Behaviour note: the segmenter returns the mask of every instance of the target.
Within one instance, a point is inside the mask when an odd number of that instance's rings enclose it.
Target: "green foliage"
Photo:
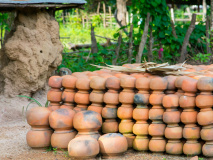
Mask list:
[[[100,26],[102,22],[101,16],[99,15],[94,15],[92,18],[92,25],[95,27]]]
[[[207,54],[197,53],[199,54],[197,54],[192,58],[196,61],[200,61],[201,63],[205,63],[209,61],[210,59],[211,53]]]
[[[42,105],[35,99],[28,96],[22,95],[18,95],[18,97],[22,97],[27,98],[31,100],[36,103],[39,107],[42,107]],[[30,103],[31,103],[31,102],[30,101]]]

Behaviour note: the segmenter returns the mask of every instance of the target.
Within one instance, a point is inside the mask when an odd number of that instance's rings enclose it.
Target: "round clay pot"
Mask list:
[[[71,156],[73,158],[77,158],[81,159],[92,158],[96,157],[97,153],[98,155],[100,150],[98,141],[96,139],[89,137],[78,137],[71,140],[68,145],[68,150],[69,156]]]
[[[183,153],[186,155],[193,156],[202,154],[201,153],[201,144],[196,141],[187,141],[183,146]]]
[[[120,79],[116,77],[109,77],[111,78],[107,78],[106,82],[106,86],[108,89],[119,90],[121,88],[120,85]]]
[[[68,103],[74,103],[75,92],[74,91],[64,90],[62,94],[62,101]]]
[[[90,137],[95,139],[98,140],[101,135],[100,135],[98,131],[93,131],[95,132],[78,132],[78,134],[74,137]]]
[[[121,102],[123,104],[133,104],[134,102],[134,96],[135,94],[133,90],[128,90],[124,89],[121,93],[120,91],[119,98],[119,102]]]
[[[180,118],[181,114],[180,111],[179,111],[176,109],[167,109],[166,112],[163,113],[163,121],[168,124],[176,124],[180,122]]]
[[[75,97],[74,98],[76,103],[80,106],[85,107],[83,106],[87,107],[87,106],[90,102],[89,97],[89,93],[87,92],[78,91],[75,95]]]
[[[128,134],[126,133],[132,133],[133,132],[133,128],[134,122],[132,120],[128,120],[125,119],[121,120],[121,121],[119,125],[119,132],[124,134],[124,133]]]
[[[93,105],[95,104],[91,105],[86,109],[89,110],[99,113],[100,115],[102,112],[103,107],[98,105]]]
[[[136,88],[139,90],[139,94],[141,90],[145,91],[149,91],[150,87],[150,82],[151,80],[149,78],[145,77],[140,77],[142,78],[138,78],[136,81],[136,86],[135,84]]]
[[[90,82],[90,87],[94,90],[104,90],[105,88],[106,79],[101,77],[97,77],[93,78]]]
[[[48,108],[42,107],[35,107],[31,108],[31,109],[27,111],[27,116],[26,114],[27,121],[30,126],[34,126],[39,127],[39,126],[43,127],[44,126],[49,126],[49,116],[51,112]]]
[[[213,133],[213,125],[210,125],[202,127],[202,129],[200,133],[201,135],[202,140],[209,141],[213,141],[213,135],[212,137]]]
[[[53,132],[50,128],[31,128],[31,130],[29,130],[26,136],[26,138],[28,146],[32,147],[33,148],[40,148],[49,147],[51,143],[51,136]]]
[[[140,108],[138,107],[134,109],[133,112],[133,119],[140,121],[138,120],[143,121],[144,121],[148,120],[149,116],[149,109],[144,107],[145,108]]]
[[[149,119],[154,120],[162,120],[163,118],[164,109],[160,106],[153,106],[149,111]]]
[[[134,134],[123,134],[123,136],[125,136],[127,140],[128,146],[129,149],[133,147],[133,142],[135,138]]]
[[[113,93],[113,90],[110,90],[104,94],[104,103],[106,103],[108,105],[115,105],[119,104],[119,95],[115,90]]]
[[[200,109],[211,108],[213,105],[213,94],[212,96],[210,91],[208,96],[208,94],[203,94],[204,92],[201,92],[200,96],[199,94],[196,98],[196,106],[200,108]],[[207,93],[209,92],[206,92],[205,93]]]
[[[138,151],[148,151],[149,149],[149,138],[146,136],[136,136],[136,137],[133,142],[133,149],[137,150]]]
[[[75,89],[76,88],[76,84],[77,78],[73,76],[69,75],[65,75],[64,77],[63,75],[62,85],[64,88],[69,89]]]
[[[103,108],[102,111],[102,117],[105,118],[114,119],[112,118],[117,118],[117,107],[116,106],[106,105],[107,106]]]
[[[53,88],[61,88],[62,86],[62,80],[63,78],[59,76],[53,76],[49,78],[48,85]]]
[[[65,103],[59,107],[61,108],[59,109],[64,109],[62,108],[67,109],[72,109],[70,110],[74,109],[74,104],[66,103]]]
[[[166,148],[166,140],[162,138],[158,137],[160,138],[156,137],[154,137],[150,140],[149,145],[149,150],[153,152],[164,152]]]
[[[157,77],[152,79],[151,78],[150,84],[150,88],[155,91],[165,91],[163,90],[167,89],[168,82],[166,78]]]
[[[152,124],[150,124],[148,129],[149,135],[154,136],[164,136],[164,134],[166,126],[164,123],[159,121],[160,122],[154,122],[156,121],[152,122]]]
[[[51,112],[56,110],[60,108],[60,103],[50,103],[47,108],[51,111]]]
[[[56,130],[71,130],[69,129],[73,128],[73,118],[75,114],[75,112],[73,110],[69,109],[59,109],[54,111],[50,114],[49,118],[50,126]]]
[[[195,94],[197,91],[197,82],[199,82],[195,79],[191,78],[187,78],[183,80],[182,85],[182,90],[186,92],[185,95],[189,95],[190,97],[191,94]]]
[[[167,144],[166,145],[166,153],[176,155],[181,155],[183,152],[183,145],[181,141],[177,140],[169,140]]]
[[[190,108],[194,108],[196,104],[195,103],[195,99],[197,99],[193,96],[186,96],[184,95],[180,97],[179,102],[181,108],[185,109]]]
[[[165,78],[167,79],[168,83],[166,91],[166,94],[171,94],[175,93],[175,88],[176,90],[175,83],[177,77],[175,76],[166,76]]]
[[[122,105],[122,106],[118,108],[117,112],[117,116],[121,119],[132,119],[133,115],[133,106],[131,105]]]
[[[106,119],[102,126],[102,132],[105,133],[114,133],[118,132],[118,122],[114,119]]]
[[[90,90],[90,79],[86,78],[78,78],[76,82],[76,88],[83,91],[87,91]]]
[[[165,95],[163,98],[162,103],[165,108],[177,108],[179,105],[179,97],[178,96],[174,94],[169,94],[171,95]]]
[[[203,109],[199,112],[197,116],[197,120],[199,124],[204,126],[208,125],[213,124],[213,112],[212,108],[206,108],[208,109]]]
[[[122,134],[118,133],[107,133],[109,134],[104,134],[104,135],[100,137],[98,141],[100,146],[100,150],[101,154],[105,157],[117,156],[127,151],[128,147],[127,139]]]
[[[75,130],[72,130],[68,131],[54,131],[54,132],[51,137],[51,146],[58,149],[67,149],[69,141],[70,142],[74,137],[75,139],[75,137],[77,133]]]
[[[168,125],[165,130],[165,136],[167,139],[178,140],[182,138],[183,131],[182,127],[181,127],[177,125]]]
[[[100,114],[96,112],[92,111],[81,111],[83,112],[79,112],[75,114],[73,121],[74,128],[78,130],[80,132],[97,131],[101,128],[102,124],[102,118]]]
[[[135,84],[136,78],[130,76],[126,76],[122,78],[121,79],[120,84],[122,88],[134,89],[135,88]]]
[[[60,89],[56,89],[52,88],[52,89],[48,91],[47,96],[47,100],[51,102],[58,102],[58,103],[62,101],[62,91]]]
[[[146,121],[137,121],[133,126],[133,133],[140,136],[147,135],[148,135],[148,131],[149,125]]]
[[[207,142],[207,143],[203,145],[202,150],[203,155],[207,157],[213,157],[213,143],[211,142]]]
[[[196,111],[193,109],[185,109],[181,114],[181,122],[183,122],[185,124],[192,124],[197,122],[197,113],[198,115],[197,111]]]
[[[190,125],[186,125],[183,130],[183,137],[186,139],[195,139],[195,140],[200,138],[200,127],[196,126],[196,124],[192,124]]]
[[[145,94],[137,93],[138,94],[135,94],[134,99],[134,103],[135,103],[140,106],[137,107],[145,107],[149,102],[149,100],[150,94]]]
[[[212,92],[213,90],[213,78],[211,77],[203,77],[199,79],[197,83],[197,88],[202,91],[208,92]]]

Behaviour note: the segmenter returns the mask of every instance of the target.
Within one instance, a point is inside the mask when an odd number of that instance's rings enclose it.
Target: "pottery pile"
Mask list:
[[[153,75],[149,73],[125,73],[107,70],[103,69],[98,71],[90,72],[76,72],[71,75],[62,77],[54,76],[49,79],[49,85],[51,88],[47,95],[50,104],[48,108],[40,107],[36,107],[28,111],[27,118],[29,124],[32,128],[27,134],[27,142],[29,146],[35,148],[46,147],[52,144],[53,147],[58,148],[68,149],[70,156],[77,158],[91,158],[101,153],[103,157],[116,156],[124,152],[128,149],[132,148],[138,151],[148,151],[159,153],[165,152],[169,154],[179,155],[182,154],[193,156],[202,154],[207,157],[213,157],[213,71],[213,66],[194,66],[188,65],[186,71],[190,74],[183,76],[165,76]],[[138,65],[126,64],[125,67],[134,67]],[[203,75],[195,75],[191,72],[199,72]],[[90,149],[90,153],[86,152]]]

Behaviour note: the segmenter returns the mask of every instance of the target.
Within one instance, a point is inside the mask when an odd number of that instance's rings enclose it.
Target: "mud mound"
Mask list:
[[[61,54],[63,50],[63,47],[59,39],[59,26],[55,19],[51,16],[45,11],[39,11],[30,9],[32,10],[19,11],[15,20],[15,25],[8,38],[7,39],[4,47],[0,53],[0,62],[7,61],[7,63],[0,66],[0,70],[2,69],[0,77],[0,82],[3,78],[4,86],[4,95],[11,96],[21,94],[30,95],[34,93],[40,89],[44,88],[46,82],[48,78],[51,74],[61,62],[62,58]]]

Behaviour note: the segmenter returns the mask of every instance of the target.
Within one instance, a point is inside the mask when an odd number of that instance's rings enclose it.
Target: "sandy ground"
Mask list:
[[[27,132],[30,128],[25,119],[22,115],[22,107],[27,105],[30,102],[24,98],[6,98],[0,95],[0,160],[66,160],[71,159],[67,155],[67,153],[62,151],[53,152],[49,152],[45,149],[36,150],[31,148],[27,146],[26,137]],[[130,150],[122,156],[113,159],[120,159],[125,160],[123,159],[140,160],[188,160],[191,158],[184,155],[180,156],[173,156],[165,154],[154,154],[149,152],[145,153],[133,151],[134,150]],[[35,94],[34,98],[40,101],[40,103],[45,104],[46,100],[46,91],[41,91]],[[202,160],[206,160],[207,158],[201,157]],[[98,160],[102,158],[99,156],[96,159]],[[36,105],[31,105],[32,107]]]

